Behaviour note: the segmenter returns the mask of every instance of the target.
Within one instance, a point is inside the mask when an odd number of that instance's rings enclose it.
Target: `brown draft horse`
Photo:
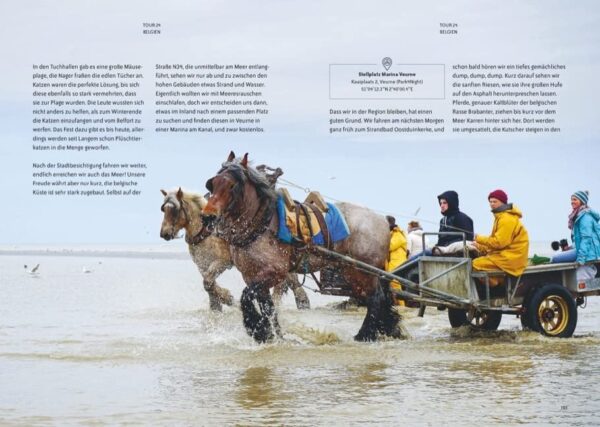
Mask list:
[[[327,259],[309,248],[302,250],[277,239],[278,220],[276,210],[276,193],[262,175],[248,165],[248,154],[240,161],[236,161],[233,151],[217,174],[207,181],[206,187],[212,193],[203,211],[205,224],[215,227],[217,235],[230,243],[233,262],[241,273],[247,285],[242,294],[241,303],[244,325],[249,335],[259,342],[264,342],[273,338],[273,328],[279,335],[279,327],[274,306],[268,290],[283,280],[288,273],[302,264],[302,272],[334,268],[337,276],[350,285],[349,295],[359,299],[368,298],[368,312],[355,339],[362,341],[373,341],[380,334],[395,337],[402,337],[398,314],[394,311],[388,283],[379,283],[378,278],[334,259]],[[334,244],[333,250],[382,269],[389,251],[389,229],[386,219],[366,208],[347,203],[338,203],[337,206],[344,216],[351,233],[349,237]]]
[[[219,286],[216,280],[219,275],[233,266],[229,244],[225,241],[213,235],[203,225],[201,219],[201,213],[207,202],[203,195],[185,191],[180,188],[176,190],[167,191],[160,190],[164,197],[161,209],[164,214],[159,236],[168,241],[176,237],[181,230],[185,228],[185,236],[189,252],[203,279],[203,286],[209,296],[209,302],[211,310],[222,311],[222,304],[233,305],[233,297],[228,289]],[[296,274],[289,274],[284,282],[278,284],[274,289],[274,296],[278,301],[287,288],[292,288],[298,309],[310,309],[310,302],[299,282]]]

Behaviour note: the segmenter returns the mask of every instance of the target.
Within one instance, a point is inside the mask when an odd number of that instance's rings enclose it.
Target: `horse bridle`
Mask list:
[[[256,240],[269,226],[275,211],[268,206],[265,206],[258,210],[250,220],[249,224],[242,229],[251,231],[247,232],[243,232],[235,238],[230,238],[230,243],[234,246],[242,248],[247,246]],[[212,183],[214,178],[227,171],[227,167],[230,162],[225,162],[215,176],[207,181],[206,186],[208,190],[212,193],[213,189]],[[233,198],[229,202],[225,210],[229,210],[236,202]],[[221,231],[220,237],[224,237],[226,233]],[[238,223],[242,220],[238,218],[234,221]],[[219,236],[219,231],[217,228],[217,233]]]
[[[179,201],[178,200],[180,207],[176,207],[178,206],[173,202],[173,198],[172,195],[169,195],[161,206],[161,211],[164,212],[165,206],[168,204],[170,204],[178,211],[176,219],[178,220],[180,215],[179,211],[183,211],[185,218],[186,222],[189,222],[189,216],[186,210],[185,209],[183,200]]]
[[[175,204],[172,199],[172,196],[168,196],[164,202],[161,206],[161,211],[164,212],[164,209],[167,204],[170,204],[177,210],[176,223],[179,219],[182,212],[183,214],[187,225],[190,223],[190,216],[185,208],[185,204],[184,200],[179,201],[180,207]],[[213,232],[207,227],[203,226],[197,234],[190,238],[186,232],[185,240],[187,244],[196,245],[198,244]]]

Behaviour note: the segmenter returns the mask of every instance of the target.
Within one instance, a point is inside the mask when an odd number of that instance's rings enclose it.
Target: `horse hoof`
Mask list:
[[[226,294],[228,295],[223,296],[220,298],[222,303],[229,306],[233,306],[234,304],[234,300],[233,296],[229,293]]]
[[[299,310],[303,310],[310,309],[310,301],[303,288],[299,287],[294,290],[294,294],[297,308]]]
[[[354,340],[358,342],[372,342],[376,341],[376,334],[367,334],[360,332],[358,334],[354,336]]]
[[[310,303],[307,299],[307,301],[296,301],[296,305],[298,310],[308,310],[312,307],[310,307]]]
[[[406,340],[410,338],[410,336],[403,328],[399,328],[395,330],[388,336],[394,339],[402,340]]]
[[[209,296],[209,304],[211,311],[220,312],[222,312],[222,305],[219,299],[220,298]]]
[[[249,334],[252,336],[252,337],[257,343],[262,344],[272,341],[274,338],[274,336],[270,331],[267,333],[263,330],[260,331],[256,330]]]
[[[215,303],[217,304],[210,304],[210,310],[214,312],[222,312],[222,305],[219,303]]]

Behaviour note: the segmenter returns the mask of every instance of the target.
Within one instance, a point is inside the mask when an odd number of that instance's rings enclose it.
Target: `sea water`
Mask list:
[[[553,339],[521,330],[519,319],[505,315],[497,332],[479,332],[466,328],[450,329],[446,312],[428,307],[423,319],[412,309],[403,309],[404,323],[411,335],[410,340],[361,343],[352,341],[366,313],[362,307],[340,311],[335,306],[345,298],[326,296],[307,290],[313,309],[297,311],[291,293],[284,298],[279,317],[284,337],[266,345],[257,344],[246,334],[238,307],[225,307],[222,313],[211,313],[198,271],[184,251],[137,248],[4,249],[0,258],[0,425],[29,425],[132,424],[143,425],[457,425],[598,425],[600,409],[600,298],[590,297],[586,309],[579,309],[579,322],[573,339]],[[230,269],[218,281],[239,298],[244,284],[238,272]],[[36,274],[27,273],[39,262]],[[308,278],[305,286],[317,288]]]

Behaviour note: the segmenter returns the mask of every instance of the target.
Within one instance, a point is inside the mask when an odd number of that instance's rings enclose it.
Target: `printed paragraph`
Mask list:
[[[56,163],[46,162],[32,164],[32,195],[37,196],[75,196],[79,197],[102,196],[138,196],[143,193],[139,188],[141,181],[147,177],[147,164],[141,163],[81,162],[77,163],[69,161]]]
[[[249,134],[265,132],[264,120],[269,114],[268,103],[266,96],[269,66],[262,64],[157,64],[155,71],[155,131],[159,133],[238,133]]]
[[[33,151],[101,151],[110,150],[112,144],[130,143],[142,141],[142,116],[144,101],[138,93],[143,79],[142,66],[131,64],[37,64],[33,66],[33,138]]]
[[[560,94],[563,84],[561,80],[566,69],[566,65],[554,64],[543,64],[539,65],[527,64],[457,64],[452,66],[452,131],[462,133],[554,133],[562,131],[558,122]]]

